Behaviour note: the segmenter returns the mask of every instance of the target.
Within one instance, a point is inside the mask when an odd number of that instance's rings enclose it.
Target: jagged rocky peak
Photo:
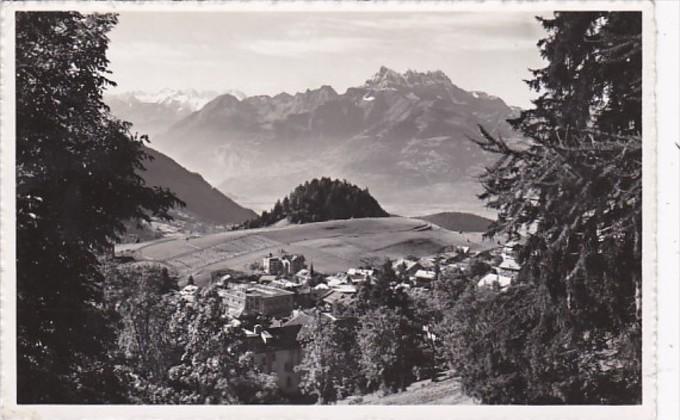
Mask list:
[[[405,73],[401,74],[389,68],[382,66],[376,74],[370,79],[365,82],[365,87],[373,89],[393,89],[444,84],[448,85],[453,84],[446,74],[440,70],[423,72],[419,72],[414,70],[407,70]]]
[[[385,66],[381,66],[378,72],[370,79],[366,81],[365,86],[374,89],[387,89],[407,86],[407,82],[403,75]]]
[[[448,84],[453,84],[449,78],[444,72],[440,70],[423,72],[418,72],[413,70],[409,70],[403,74],[409,85],[425,85]]]

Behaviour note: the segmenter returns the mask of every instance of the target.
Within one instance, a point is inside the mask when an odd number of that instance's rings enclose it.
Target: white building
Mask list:
[[[498,284],[501,289],[505,289],[511,285],[513,279],[510,277],[504,276],[494,272],[491,272],[482,277],[477,284],[478,287],[491,287],[495,284]]]

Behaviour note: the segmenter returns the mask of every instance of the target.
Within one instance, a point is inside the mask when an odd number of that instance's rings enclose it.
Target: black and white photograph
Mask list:
[[[654,200],[654,120],[646,117],[653,88],[648,73],[650,6],[632,1],[594,9],[541,2],[521,8],[390,8],[388,2],[342,7],[269,4],[256,7],[207,7],[94,4],[11,9],[11,74],[3,69],[3,84],[11,82],[13,114],[10,139],[3,136],[3,162],[12,162],[12,180],[3,179],[3,210],[11,199],[12,279],[3,272],[3,303],[11,297],[11,333],[11,361],[3,354],[3,372],[11,368],[14,381],[3,393],[17,407],[80,405],[156,406],[179,405],[340,406],[559,406],[627,407],[647,419],[653,394],[655,271],[645,258],[655,256],[654,228],[646,200]]]

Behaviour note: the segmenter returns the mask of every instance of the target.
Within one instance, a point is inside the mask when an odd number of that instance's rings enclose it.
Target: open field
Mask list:
[[[339,402],[339,404],[380,405],[470,405],[475,404],[474,400],[463,393],[461,384],[456,377],[448,376],[434,383],[429,379],[412,383],[405,391],[387,395],[383,395],[379,392],[361,396],[350,397]]]
[[[368,261],[379,261],[385,258],[394,259],[408,255],[421,256],[431,255],[446,245],[469,246],[473,251],[492,247],[493,243],[481,240],[481,234],[452,232],[418,219],[392,217],[343,220],[226,232],[195,237],[166,238],[129,247],[125,245],[117,246],[117,252],[125,251],[136,259],[159,262],[174,269],[183,277],[193,276],[198,285],[205,284],[209,280],[211,271],[224,268],[247,271],[249,266],[269,253],[279,254],[283,250],[290,253],[302,253],[308,262],[314,264],[315,270],[328,273],[341,271],[358,266]]]

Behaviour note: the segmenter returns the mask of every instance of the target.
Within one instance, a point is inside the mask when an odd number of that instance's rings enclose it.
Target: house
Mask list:
[[[263,268],[266,274],[275,275],[284,274],[284,264],[281,258],[279,257],[272,256],[271,252],[268,257],[263,258]]]
[[[406,259],[399,259],[393,264],[393,268],[395,272],[409,276],[414,276],[417,271],[423,269],[422,265],[417,261]]]
[[[300,284],[304,284],[308,283],[311,279],[312,278],[312,274],[310,270],[305,268],[300,270],[296,273],[294,277],[296,282]]]
[[[429,270],[418,270],[413,277],[414,282],[419,286],[430,287],[432,283],[436,278],[436,272]]]
[[[285,255],[281,258],[283,265],[285,274],[293,275],[301,270],[305,267],[305,256],[298,254],[292,255]]]
[[[374,274],[374,269],[363,269],[351,268],[347,270],[347,276],[349,280],[353,283],[358,283],[363,282],[369,280]]]
[[[514,258],[507,258],[506,256],[498,267],[498,271],[501,275],[515,279],[518,273],[521,268]]]
[[[297,273],[305,267],[305,257],[302,255],[284,255],[280,257],[274,256],[270,253],[267,257],[263,258],[263,263],[262,263],[265,273],[272,275],[292,275]]]
[[[293,310],[294,293],[273,287],[259,284],[234,284],[231,288],[225,289],[220,293],[229,311],[233,316],[252,315],[260,314],[261,315],[281,316],[289,314]]]
[[[254,363],[264,372],[276,376],[278,387],[284,394],[295,395],[299,393],[299,375],[294,371],[294,367],[302,361],[302,349],[297,340],[297,335],[303,325],[302,322],[263,330],[258,324],[252,332],[245,330],[244,344],[253,352]]]
[[[501,289],[505,289],[511,285],[513,279],[510,277],[504,276],[494,272],[492,272],[487,274],[480,279],[477,284],[478,287],[493,287],[494,284],[497,284]]]

